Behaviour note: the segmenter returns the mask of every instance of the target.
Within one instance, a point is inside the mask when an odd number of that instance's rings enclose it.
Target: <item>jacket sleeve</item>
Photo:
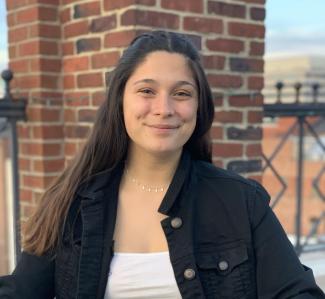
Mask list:
[[[53,299],[55,295],[54,292],[54,266],[55,260],[45,256],[38,257],[24,252],[23,251],[21,257],[15,269],[11,275],[0,277],[0,299]]]
[[[312,270],[301,264],[297,256],[291,243],[288,239],[285,232],[269,205],[270,196],[264,188],[256,182],[256,186],[255,199],[253,200],[252,227],[253,241],[256,259],[256,275],[258,298],[263,299],[269,299],[273,298],[282,299],[289,298],[300,299],[325,298],[325,296],[321,289],[316,284]]]

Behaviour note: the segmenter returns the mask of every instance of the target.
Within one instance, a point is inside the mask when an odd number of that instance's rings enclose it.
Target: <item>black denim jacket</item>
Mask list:
[[[182,298],[187,299],[211,298],[247,299],[294,298],[298,299],[325,298],[324,293],[317,287],[311,270],[300,263],[285,233],[269,206],[269,196],[263,187],[255,181],[246,179],[205,162],[192,160],[188,153],[184,152],[172,182],[159,208],[159,212],[169,216],[160,222],[168,243],[170,258],[176,279]],[[110,263],[114,249],[113,235],[116,218],[118,188],[123,169],[121,164],[112,171],[105,171],[93,177],[88,184],[80,188],[70,208],[61,243],[53,260],[46,256],[38,257],[23,252],[21,259],[12,275],[0,278],[0,298],[43,299],[51,298],[64,299],[90,299],[103,298],[107,282]]]

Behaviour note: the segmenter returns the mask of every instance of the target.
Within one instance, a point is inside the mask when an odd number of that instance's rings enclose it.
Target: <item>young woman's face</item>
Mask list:
[[[128,80],[125,87],[123,101],[123,106],[124,120],[127,133],[130,139],[130,148],[139,151],[146,151],[155,154],[163,154],[180,152],[184,144],[188,141],[194,130],[196,123],[198,104],[198,97],[197,88],[191,71],[183,55],[173,53],[169,53],[165,51],[156,51],[147,55],[145,59],[135,70]]]

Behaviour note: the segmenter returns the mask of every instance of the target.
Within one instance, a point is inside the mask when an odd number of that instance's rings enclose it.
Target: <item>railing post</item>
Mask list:
[[[20,212],[19,189],[18,156],[18,146],[16,126],[16,121],[24,117],[25,109],[25,105],[18,101],[13,101],[10,91],[10,82],[13,78],[13,74],[10,70],[6,70],[2,72],[1,76],[5,83],[5,93],[2,102],[5,112],[4,110],[2,114],[6,117],[10,127],[10,147],[12,159],[12,170],[13,192],[13,197],[14,201],[13,203],[14,209],[13,213],[14,221],[14,226],[15,252],[16,264],[21,254],[21,241],[20,234],[21,236],[20,225]],[[21,115],[13,113],[15,109],[19,111],[23,110]]]
[[[302,116],[298,116],[298,161],[297,168],[298,170],[296,188],[297,196],[296,219],[295,223],[296,223],[295,227],[296,231],[296,246],[295,244],[297,254],[300,255],[301,251],[302,251],[301,242],[301,228],[302,206],[303,184],[303,173],[304,151],[304,147],[303,149],[304,141],[304,117]]]

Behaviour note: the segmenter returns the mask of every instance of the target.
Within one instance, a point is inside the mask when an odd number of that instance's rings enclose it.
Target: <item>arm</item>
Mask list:
[[[253,212],[252,221],[253,241],[256,258],[256,275],[258,298],[265,299],[275,298],[280,299],[290,298],[299,299],[325,298],[324,294],[316,284],[312,270],[302,265],[297,256],[292,245],[288,239],[284,230],[278,220],[269,206],[269,195],[261,185],[257,184],[255,200],[253,202]]]
[[[53,299],[55,295],[54,288],[54,266],[55,260],[44,256],[39,257],[23,252],[17,266],[11,275],[0,277],[0,299]]]

